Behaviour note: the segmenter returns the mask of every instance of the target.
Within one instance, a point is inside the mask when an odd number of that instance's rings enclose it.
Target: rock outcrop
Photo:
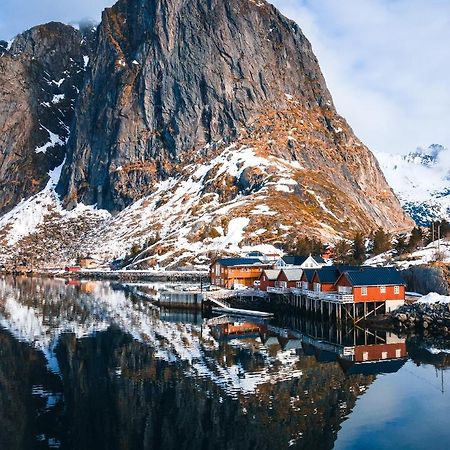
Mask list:
[[[49,171],[62,164],[65,156],[65,144],[68,137],[76,100],[84,79],[84,68],[87,61],[92,34],[88,32],[84,35],[72,27],[58,23],[51,23],[38,26],[18,36],[8,49],[7,43],[0,46],[0,213],[10,210],[23,198],[27,198],[41,190],[49,180]]]

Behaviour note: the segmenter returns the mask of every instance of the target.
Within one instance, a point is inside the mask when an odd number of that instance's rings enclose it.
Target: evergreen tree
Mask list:
[[[407,247],[407,251],[412,252],[418,248],[418,246],[423,244],[423,240],[424,238],[423,234],[422,229],[418,227],[414,227],[411,233],[411,235],[409,239]]]
[[[336,264],[350,264],[353,258],[352,251],[352,246],[346,239],[342,239],[337,242],[334,248],[333,253],[333,262]]]
[[[397,253],[397,255],[402,256],[400,255],[404,254],[407,249],[408,245],[406,236],[403,232],[402,234],[397,235],[396,240],[394,247]]]
[[[358,232],[355,236],[353,241],[352,248],[352,254],[354,262],[354,263],[358,264],[362,264],[362,263],[366,258],[366,250],[362,233]]]
[[[374,255],[378,255],[387,251],[392,248],[391,238],[389,234],[385,232],[381,227],[375,233],[373,239],[372,247],[371,252]]]
[[[315,238],[310,238],[305,236],[299,238],[296,244],[294,251],[295,255],[302,256],[308,256],[309,254],[318,255],[322,253],[323,246],[321,242]]]

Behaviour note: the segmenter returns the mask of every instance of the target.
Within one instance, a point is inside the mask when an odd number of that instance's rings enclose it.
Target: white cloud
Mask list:
[[[313,46],[338,109],[348,120],[363,141],[376,151],[406,153],[418,146],[426,146],[435,142],[450,147],[450,129],[447,124],[447,115],[450,108],[450,92],[448,88],[450,61],[450,26],[450,2],[443,0],[353,0],[273,0],[285,15],[297,21]]]

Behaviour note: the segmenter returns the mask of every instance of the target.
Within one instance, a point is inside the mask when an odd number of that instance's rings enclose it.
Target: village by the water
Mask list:
[[[404,243],[402,252],[398,246],[380,246],[362,261],[355,257],[358,249],[365,253],[368,244],[359,238],[348,245],[344,260],[338,245],[300,254],[256,250],[214,256],[207,267],[135,268],[132,256],[109,264],[87,255],[60,267],[34,268],[24,260],[12,268],[4,268],[0,283],[0,341],[2,345],[1,369],[14,405],[18,407],[26,401],[36,405],[32,431],[26,424],[7,423],[8,437],[29,435],[45,449],[74,444],[74,434],[82,448],[102,448],[123,438],[137,443],[134,448],[195,448],[202,441],[221,449],[225,438],[228,448],[360,448],[361,443],[370,440],[367,448],[397,448],[400,439],[406,448],[424,448],[421,444],[440,432],[446,442],[448,428],[433,419],[436,408],[444,418],[448,409],[447,372],[450,362],[450,319],[449,298],[430,290],[440,285],[449,243],[448,239],[418,239],[416,230]],[[161,410],[178,424],[176,436],[152,414]],[[231,420],[247,432],[242,436],[227,433],[222,427]],[[396,423],[404,416],[411,430],[406,437]],[[198,417],[217,417],[217,425],[204,424]],[[411,397],[420,413],[409,416]],[[65,420],[71,423],[71,429],[62,431],[58,424]],[[386,400],[403,406],[385,409]],[[19,392],[30,392],[30,399],[21,399]],[[23,360],[33,361],[24,371]]]

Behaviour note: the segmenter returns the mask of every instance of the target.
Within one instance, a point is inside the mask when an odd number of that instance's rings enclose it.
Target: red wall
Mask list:
[[[277,280],[268,280],[267,277],[263,271],[259,280],[260,282],[260,290],[265,291],[267,291],[267,288],[270,287],[275,287],[275,281]]]
[[[294,280],[288,281],[288,280],[284,272],[282,270],[279,275],[277,280],[278,282],[283,281],[287,283],[287,287],[290,288],[296,288],[297,286],[297,282],[301,280]]]
[[[394,294],[394,286],[385,286],[386,290],[386,293],[380,293],[380,286],[367,286],[367,295],[362,295],[362,287],[357,287],[353,288],[354,302],[371,302],[375,301],[398,300],[404,300],[405,296],[405,287],[400,285],[399,294]]]
[[[354,302],[372,302],[376,301],[397,300],[404,300],[405,296],[405,288],[402,284],[399,287],[399,294],[394,294],[394,286],[385,286],[386,290],[385,293],[380,292],[380,286],[367,286],[367,295],[362,295],[362,287],[353,287]],[[351,284],[345,275],[342,275],[339,279],[336,286],[342,286],[351,287]]]
[[[400,357],[406,357],[407,353],[406,348],[406,343],[399,342],[399,343],[382,344],[374,345],[364,345],[355,347],[355,361],[360,362],[364,361],[363,354],[367,351],[368,355],[367,361],[371,361],[382,360],[382,353],[386,351],[387,355],[386,359],[394,359],[399,357],[396,354],[396,350],[400,348]]]

